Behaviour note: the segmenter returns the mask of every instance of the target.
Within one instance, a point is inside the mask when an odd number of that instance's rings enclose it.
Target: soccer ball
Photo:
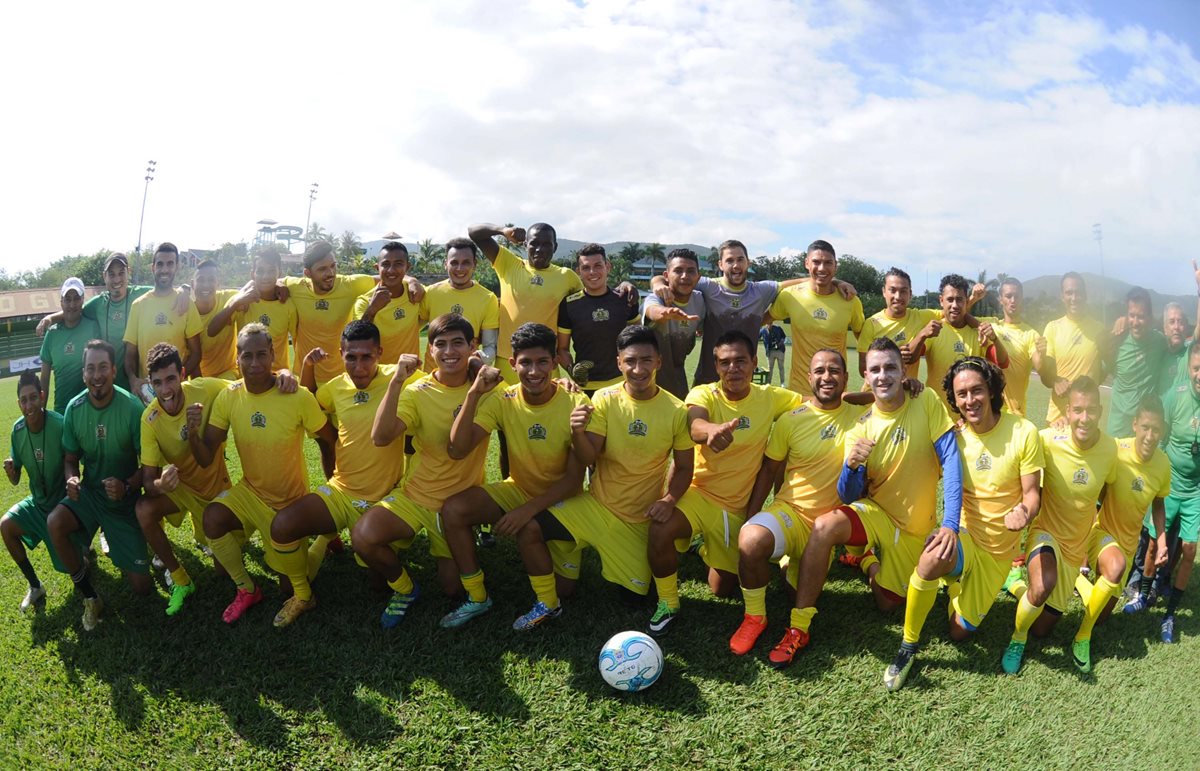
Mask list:
[[[600,651],[598,663],[600,673],[604,680],[615,689],[628,692],[636,692],[646,689],[656,682],[662,672],[664,663],[662,651],[654,640],[646,634],[636,631],[625,631],[615,635],[606,642]]]

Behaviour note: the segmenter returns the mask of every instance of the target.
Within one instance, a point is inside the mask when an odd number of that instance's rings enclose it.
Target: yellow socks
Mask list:
[[[277,568],[291,581],[293,591],[297,599],[307,601],[312,599],[312,592],[308,576],[308,553],[302,540],[286,543],[279,543],[272,540],[271,547],[276,555]]]
[[[330,535],[326,534],[314,538],[307,551],[307,575],[310,582],[314,580],[320,568],[327,553],[328,546],[337,536],[336,534]]]
[[[389,587],[399,594],[412,594],[414,590],[414,583],[406,570],[402,566],[401,574],[395,579],[388,582]]]
[[[538,600],[544,604],[547,608],[552,610],[559,607],[559,599],[557,593],[555,575],[552,573],[546,575],[530,576],[529,580]]]
[[[906,599],[906,609],[903,628],[903,642],[913,644],[919,641],[921,630],[936,599],[939,586],[938,580],[927,580],[922,578],[914,571],[909,580]]]
[[[811,622],[818,610],[814,607],[807,607],[805,608],[793,608],[790,615],[790,626],[801,630],[808,633]]]
[[[182,565],[175,570],[170,571],[172,582],[176,585],[185,586],[191,584],[192,582],[190,575]]]
[[[215,539],[210,539],[209,545],[217,559],[238,588],[248,592],[255,592],[255,585],[244,565],[241,546],[237,538],[231,533],[227,533]]]
[[[745,606],[745,612],[747,615],[766,618],[766,604],[765,602],[766,586],[754,589],[742,588]]]
[[[1011,584],[1008,589],[1008,593],[1013,597],[1019,600],[1023,597],[1029,587],[1024,580],[1018,579]]]
[[[1042,612],[1043,608],[1039,606],[1034,606],[1023,591],[1017,606],[1015,618],[1014,632],[1012,638],[1014,642],[1023,643],[1027,642],[1029,630]]]
[[[870,578],[871,574],[870,569],[872,566],[879,565],[879,560],[873,551],[865,553],[860,563],[860,568],[864,576]]]
[[[488,595],[486,590],[483,571],[480,569],[469,575],[460,575],[461,582],[468,595],[470,601],[477,603],[481,603],[485,601]]]
[[[1120,592],[1120,587],[1103,576],[1099,576],[1097,582],[1092,588],[1085,605],[1085,614],[1075,638],[1076,641],[1089,640],[1095,624],[1112,597],[1117,596]]]
[[[654,581],[658,592],[659,599],[666,603],[671,610],[680,610],[680,602],[678,592],[678,577],[677,573],[673,573],[665,577],[654,577]]]

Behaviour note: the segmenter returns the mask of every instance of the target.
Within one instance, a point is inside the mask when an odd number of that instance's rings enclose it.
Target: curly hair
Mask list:
[[[955,362],[951,365],[943,380],[942,386],[949,404],[953,412],[962,415],[954,397],[953,381],[958,374],[963,371],[972,371],[980,374],[988,388],[991,407],[994,413],[999,413],[1003,405],[1003,393],[1005,385],[1004,374],[1000,368],[983,358],[979,357],[966,357]]]

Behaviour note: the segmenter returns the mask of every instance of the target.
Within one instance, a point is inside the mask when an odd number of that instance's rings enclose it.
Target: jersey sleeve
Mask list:
[[[1164,498],[1171,494],[1171,475],[1170,465],[1165,455],[1158,451],[1158,457],[1162,470],[1161,476],[1162,482],[1155,494],[1155,498]]]
[[[850,328],[856,335],[860,334],[865,325],[865,316],[861,298],[855,296],[851,301],[851,313]]]
[[[566,293],[571,294],[584,291],[584,288],[581,280],[578,274],[574,270],[564,269],[564,273],[566,277],[568,292]]]
[[[49,365],[53,368],[53,348],[52,344],[53,330],[53,326],[44,336],[39,351],[39,357],[42,363]]]
[[[328,419],[313,394],[305,389],[301,389],[296,392],[301,401],[301,413],[302,425],[309,434],[313,435],[328,423]]]
[[[557,316],[557,331],[568,334],[572,332],[572,325],[568,308],[568,304],[570,297],[560,300]]]
[[[352,319],[362,319],[370,303],[370,293],[368,292],[358,297],[354,303],[352,315]],[[424,308],[424,296],[421,303]]]
[[[405,424],[407,433],[414,433],[420,422],[417,397],[420,392],[414,387],[406,387],[402,391],[398,400],[397,409],[397,417]]]
[[[477,407],[474,420],[475,424],[489,433],[501,427],[503,416],[504,391],[495,389],[483,397]]]
[[[162,468],[165,462],[154,434],[153,426],[150,416],[151,408],[148,407],[142,416],[140,423],[140,440],[142,465]]]
[[[1022,426],[1022,441],[1019,452],[1019,469],[1021,475],[1034,473],[1045,468],[1045,455],[1043,446],[1036,428],[1026,420]]]
[[[485,290],[486,293],[484,297],[485,308],[480,330],[498,329],[499,325],[499,301],[495,294],[489,290]]]
[[[17,424],[14,424],[13,428],[10,434],[10,455],[15,469],[19,475],[22,468],[20,456],[17,450]]]
[[[865,354],[869,346],[876,336],[875,328],[877,324],[871,319],[866,319],[860,331],[857,336],[857,344],[856,349],[861,354]]]
[[[131,304],[129,313],[123,338],[124,342],[137,345],[137,332],[140,325],[141,305],[135,301]],[[117,366],[123,366],[123,362],[119,362]]]
[[[769,311],[772,317],[778,320],[790,318],[791,314],[791,293],[787,291],[779,293],[770,306]]]
[[[81,451],[80,445],[74,429],[74,407],[69,403],[64,414],[62,440],[62,446],[65,453],[74,455],[78,457]]]
[[[233,396],[233,392],[231,388],[227,387],[219,393],[214,401],[212,409],[209,416],[209,425],[221,430],[228,430],[230,422],[230,409]]]
[[[608,429],[608,412],[611,406],[613,399],[610,395],[594,400],[595,408],[586,427],[586,431],[599,436],[606,437]]]
[[[353,274],[346,277],[348,285],[353,295],[357,297],[373,290],[376,286],[376,277],[365,274]]]
[[[82,307],[82,313],[85,318],[98,319],[103,307],[107,301],[105,293],[100,293],[87,300]]]
[[[186,317],[184,328],[185,330],[185,338],[190,338],[200,334],[204,329],[204,325],[200,317],[198,310],[193,302],[189,307]]]
[[[319,405],[324,413],[331,415],[335,413],[334,406],[333,389],[332,387],[336,380],[331,380],[320,386],[316,392],[315,397]]]
[[[498,277],[506,275],[509,272],[520,262],[520,258],[506,247],[502,245],[498,245],[498,251],[497,255],[493,261],[493,267]]]
[[[773,398],[772,407],[773,418],[778,419],[789,411],[798,407],[803,403],[803,398],[797,393],[784,388],[778,387],[770,386],[770,392]]]
[[[1047,356],[1053,358],[1057,358],[1054,330],[1054,325],[1052,321],[1046,325],[1043,335],[1047,342]]]
[[[1117,459],[1116,444],[1116,440],[1110,437],[1103,437],[1102,440],[1110,443],[1113,447],[1112,460],[1105,482],[1106,485],[1113,485],[1117,480],[1119,462]]]
[[[683,405],[677,405],[674,411],[673,421],[673,450],[677,451],[688,450],[695,446],[695,442],[691,438],[688,426],[687,411]]]
[[[125,414],[124,419],[126,424],[125,428],[133,438],[133,442],[135,449],[140,457],[141,451],[142,439],[141,428],[141,418],[143,413],[146,408],[137,397],[127,393],[123,395],[128,404],[128,409]],[[119,391],[117,395],[121,395]]]
[[[712,388],[705,385],[702,385],[691,388],[686,396],[684,401],[685,407],[692,406],[696,406],[705,409],[711,418],[713,412],[713,408]]]
[[[928,420],[930,438],[935,440],[953,428],[953,423],[946,409],[939,403],[939,398],[936,394],[936,389],[925,388],[918,398],[926,400],[926,412]]]
[[[779,418],[772,426],[765,453],[768,458],[774,461],[784,461],[788,456],[792,421],[785,415]]]

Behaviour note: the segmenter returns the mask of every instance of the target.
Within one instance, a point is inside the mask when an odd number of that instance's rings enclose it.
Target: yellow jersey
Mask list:
[[[231,432],[242,464],[243,480],[254,494],[274,510],[282,509],[308,492],[307,466],[303,453],[304,434],[314,434],[326,424],[327,419],[312,393],[305,389],[289,394],[280,393],[277,386],[264,393],[252,394],[246,389],[241,379],[228,384],[216,397],[209,419],[209,425]]]
[[[261,299],[251,303],[245,311],[233,313],[233,321],[238,330],[250,323],[261,323],[270,331],[274,353],[273,370],[294,369],[289,354],[288,341],[289,335],[295,337],[298,324],[297,306],[290,299],[285,302]],[[332,351],[326,351],[332,355],[336,355],[337,347]]]
[[[941,310],[908,308],[902,319],[890,319],[883,310],[874,314],[865,321],[861,332],[858,337],[857,351],[861,354],[865,353],[872,342],[876,339],[886,337],[900,346],[912,341],[931,320],[942,319]],[[905,373],[906,377],[915,378],[919,376],[920,358],[906,367]]]
[[[928,387],[936,390],[943,408],[949,412],[949,404],[946,400],[946,391],[943,386],[945,375],[956,361],[971,356],[983,356],[983,351],[980,345],[978,329],[967,326],[956,328],[948,322],[944,322],[937,336],[925,340],[925,351],[927,374],[925,382]]]
[[[505,434],[510,464],[510,477],[529,497],[539,495],[564,476],[572,442],[570,414],[578,405],[590,403],[586,396],[569,392],[558,386],[550,400],[542,405],[531,405],[524,399],[520,383],[488,393],[476,408],[475,423],[488,432],[499,430]]]
[[[210,500],[220,492],[231,487],[224,452],[224,442],[216,449],[213,463],[207,468],[200,466],[193,456],[188,439],[186,407],[197,402],[204,405],[201,430],[207,425],[216,397],[230,385],[228,381],[213,377],[203,377],[183,382],[183,406],[177,415],[170,415],[161,406],[156,396],[144,410],[141,419],[141,457],[143,465],[162,468],[172,463],[177,467],[180,481],[196,492],[200,497]]]
[[[1004,373],[1006,383],[1003,396],[1005,405],[1010,412],[1025,417],[1026,398],[1033,367],[1033,360],[1039,335],[1037,331],[1023,322],[1008,324],[999,319],[980,319],[980,321],[990,321],[1008,356],[1009,363]]]
[[[781,290],[770,309],[771,316],[779,319],[790,318],[792,349],[789,388],[805,396],[811,395],[808,376],[812,356],[821,348],[830,348],[846,355],[846,334],[848,329],[857,335],[863,330],[865,320],[861,300],[856,296],[847,301],[836,288],[831,295],[816,294],[809,282]]]
[[[1171,466],[1165,453],[1156,447],[1149,461],[1144,461],[1138,456],[1133,438],[1117,439],[1117,459],[1116,480],[1108,489],[1097,519],[1097,525],[1116,539],[1119,547],[1128,554],[1133,554],[1136,550],[1145,513],[1156,498],[1164,498],[1171,493]]]
[[[128,344],[136,345],[138,360],[137,371],[140,377],[146,377],[145,362],[147,353],[153,345],[164,342],[172,344],[179,350],[181,358],[186,360],[188,352],[187,340],[200,334],[202,328],[199,314],[194,304],[190,305],[186,315],[180,317],[175,310],[177,294],[172,290],[170,294],[161,296],[149,291],[134,301],[131,306],[123,340]],[[123,366],[123,362],[117,362],[118,369]]]
[[[419,334],[421,326],[419,314],[420,306],[411,302],[406,292],[398,298],[392,298],[386,306],[374,316],[373,322],[380,330],[383,351],[381,361],[396,364],[401,354],[419,355]],[[373,291],[369,291],[358,298],[353,308],[353,318],[362,319],[373,297]]]
[[[376,283],[374,276],[360,275],[337,275],[332,289],[324,294],[317,295],[309,278],[286,277],[283,282],[290,292],[289,301],[295,304],[298,318],[295,346],[295,361],[300,364],[312,349],[319,347],[331,355],[317,364],[315,370],[317,383],[322,384],[339,376],[344,370],[343,362],[337,354],[345,325],[352,319],[355,302],[363,294],[373,289]]]
[[[497,345],[497,359],[506,360],[512,356],[511,335],[521,324],[531,322],[543,324],[552,330],[557,329],[558,310],[561,299],[584,288],[578,275],[570,269],[552,264],[541,270],[533,268],[528,262],[501,245],[493,264],[501,286],[501,296],[499,300],[499,339]]]
[[[1041,508],[1033,526],[1053,535],[1064,553],[1056,556],[1072,568],[1082,565],[1086,557],[1086,545],[1090,529],[1097,516],[1097,503],[1105,485],[1113,485],[1117,477],[1117,444],[1111,437],[1102,433],[1096,444],[1086,451],[1078,448],[1068,430],[1045,428],[1040,433],[1046,464],[1043,475]]]
[[[1009,560],[1020,552],[1021,531],[1008,531],[1004,521],[1005,516],[1024,499],[1021,476],[1039,471],[1045,467],[1042,444],[1036,427],[1028,420],[1009,412],[1001,412],[997,424],[988,432],[979,435],[967,425],[956,429],[956,438],[962,465],[962,512],[961,527],[970,533],[975,543],[986,552]]]
[[[499,301],[495,294],[477,282],[464,289],[456,289],[447,279],[426,288],[420,307],[420,318],[424,321],[429,321],[447,313],[456,313],[463,316],[472,324],[477,345],[481,338],[483,330],[499,329]],[[430,347],[426,345],[423,368],[428,372],[432,372],[436,368]]]
[[[884,509],[897,527],[913,535],[924,536],[932,530],[935,524],[937,489],[941,469],[934,443],[954,425],[932,389],[926,389],[916,398],[906,397],[902,406],[894,412],[886,412],[877,404],[869,407],[845,437],[845,454],[846,458],[859,438],[874,440],[875,444],[867,459],[867,495]]]
[[[444,386],[432,374],[423,376],[402,390],[396,412],[406,427],[406,433],[412,435],[415,449],[403,486],[405,495],[418,504],[437,512],[447,498],[465,489],[482,484],[489,442],[483,441],[463,460],[452,460],[447,453],[451,426],[470,388],[470,382],[455,388]]]
[[[684,405],[701,407],[707,411],[710,421],[717,424],[738,420],[738,427],[733,431],[733,443],[718,454],[703,444],[696,444],[692,485],[723,509],[740,516],[744,514],[771,431],[772,424],[783,414],[801,404],[803,398],[791,391],[770,385],[752,385],[748,396],[732,402],[722,390],[719,382],[696,386],[687,395]]]
[[[316,393],[317,402],[325,413],[336,420],[338,431],[335,471],[329,483],[352,498],[374,502],[381,500],[396,486],[403,475],[405,461],[404,442],[397,441],[386,447],[376,447],[370,437],[377,409],[384,397],[396,366],[381,364],[372,380],[365,389],[358,389],[346,373],[320,386]]]
[[[843,401],[837,408],[825,411],[809,401],[780,416],[774,425],[765,452],[766,457],[776,461],[787,461],[783,485],[774,500],[789,504],[811,526],[817,517],[842,505],[836,487],[844,461],[846,436],[866,410],[867,406],[853,405]]]
[[[231,298],[239,293],[236,289],[216,290],[214,305],[208,313],[201,313],[197,306],[197,311],[201,324],[200,338],[202,355],[200,365],[201,374],[208,377],[219,377],[233,372],[231,379],[237,378],[236,348],[236,330],[228,324],[214,337],[208,335],[207,328],[212,318],[223,309]]]
[[[649,400],[635,400],[628,394],[623,383],[596,391],[593,400],[595,409],[586,428],[588,432],[605,437],[605,444],[591,479],[591,491],[596,499],[617,517],[629,523],[646,522],[647,508],[662,496],[673,451],[691,449],[694,445],[688,430],[686,410],[680,400],[662,388]]]
[[[1047,356],[1053,358],[1056,364],[1056,376],[1070,382],[1083,375],[1090,376],[1098,385],[1102,382],[1103,368],[1099,342],[1103,337],[1104,331],[1099,322],[1087,317],[1077,322],[1063,316],[1048,323],[1043,334],[1047,342]],[[1061,411],[1051,398],[1047,411],[1047,422],[1052,423],[1063,417]]]

